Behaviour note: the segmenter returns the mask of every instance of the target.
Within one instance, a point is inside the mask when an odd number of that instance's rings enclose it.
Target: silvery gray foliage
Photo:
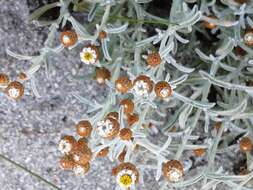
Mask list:
[[[30,18],[38,25],[49,26],[49,33],[44,47],[40,51],[39,55],[29,56],[16,54],[13,50],[7,50],[8,54],[20,60],[27,60],[32,64],[26,73],[31,82],[32,90],[37,97],[41,96],[36,84],[36,74],[43,64],[49,64],[48,55],[60,53],[64,49],[63,45],[54,43],[58,28],[63,28],[68,21],[78,36],[78,42],[68,49],[72,51],[75,47],[90,43],[100,47],[103,56],[96,64],[90,66],[103,67],[110,69],[112,75],[110,80],[106,82],[109,90],[106,101],[102,103],[95,102],[80,96],[78,91],[71,94],[81,102],[88,105],[89,109],[83,118],[75,118],[77,122],[84,119],[89,120],[94,128],[88,144],[94,155],[92,159],[104,148],[109,147],[108,157],[115,162],[122,151],[126,150],[125,162],[130,162],[136,165],[140,173],[140,182],[145,184],[144,172],[155,172],[155,178],[159,183],[161,190],[171,188],[186,189],[198,184],[201,189],[220,189],[220,185],[224,184],[233,189],[252,189],[253,165],[251,153],[246,153],[248,175],[235,175],[221,165],[217,165],[216,161],[223,153],[230,152],[236,157],[239,147],[238,143],[230,145],[228,137],[245,136],[252,138],[252,124],[253,109],[252,105],[253,87],[247,85],[245,81],[252,80],[252,58],[253,53],[252,48],[245,43],[243,36],[246,30],[253,27],[252,15],[253,5],[251,0],[244,3],[234,0],[173,0],[169,18],[163,18],[149,13],[147,7],[153,0],[99,0],[85,1],[89,4],[86,23],[81,23],[70,13],[68,8],[71,2],[78,6],[78,1],[72,0],[60,0],[59,2],[46,5],[35,11]],[[123,141],[118,137],[108,140],[97,135],[96,126],[99,121],[103,120],[106,114],[112,111],[119,112],[120,129],[127,127],[123,109],[118,103],[124,97],[132,97],[135,105],[135,111],[139,116],[139,121],[132,126],[133,141]],[[117,92],[114,84],[117,78],[123,74],[127,75],[133,82],[140,74],[149,76],[153,82],[166,81],[172,88],[171,96],[162,100],[158,99],[154,91],[144,97],[132,89],[127,95]],[[179,160],[183,163],[184,171],[184,177],[175,183],[164,180],[162,169],[163,163],[169,160]],[[192,175],[194,169],[188,155],[195,149],[205,149],[207,162],[203,169]],[[45,22],[38,19],[44,12],[55,7],[60,7],[60,14],[57,20]],[[161,56],[161,62],[156,68],[146,64],[147,56],[155,50]],[[150,141],[150,136],[157,136],[160,132],[164,138],[157,143]],[[239,46],[246,54],[242,56],[237,54],[234,49]],[[211,103],[208,97],[210,93],[216,93],[216,101]],[[203,28],[203,22],[211,23],[215,26],[211,29]],[[220,129],[216,131],[212,127],[217,121],[222,123]],[[102,30],[107,33],[106,38],[99,40],[99,34]],[[152,27],[156,34],[150,35],[147,28]],[[91,31],[89,23],[95,23]],[[143,128],[146,124],[151,124],[149,128]],[[215,88],[215,92],[211,91],[211,85]],[[200,35],[204,36],[205,40],[200,39]],[[217,37],[216,41],[212,40],[213,36]],[[205,39],[213,42],[207,44]],[[137,145],[141,148],[134,150]],[[197,140],[204,137],[203,141]],[[135,185],[130,188],[135,189]]]

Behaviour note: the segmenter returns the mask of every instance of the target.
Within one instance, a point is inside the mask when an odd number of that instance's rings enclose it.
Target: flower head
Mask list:
[[[104,138],[112,138],[116,136],[119,132],[119,127],[120,129],[118,121],[112,118],[107,118],[103,120],[102,120],[97,123],[97,130],[99,135]]]
[[[139,173],[135,165],[134,164],[127,162],[123,162],[125,163],[122,163],[117,167],[115,169],[116,180],[119,185],[124,188],[128,188],[138,183],[139,179]]]
[[[66,154],[70,153],[73,148],[75,145],[76,141],[73,136],[67,136],[69,135],[65,136],[60,140],[58,148],[59,149],[61,153]]]
[[[151,92],[153,88],[153,82],[148,76],[144,75],[142,75],[138,76],[134,81],[133,90],[134,91],[136,95],[141,96],[148,96]]]
[[[101,68],[97,68],[96,71],[96,79],[99,84],[105,84],[106,80],[109,80],[111,77],[111,72],[107,69],[104,67],[99,67]]]
[[[79,121],[76,125],[76,128],[77,134],[81,136],[82,137],[89,137],[91,135],[92,129],[91,123],[87,120],[83,120]]]
[[[172,88],[171,87],[168,83],[169,82],[163,81],[161,81],[155,84],[155,89],[154,89],[157,96],[161,98],[166,98],[170,96],[171,96],[172,92]]]
[[[89,46],[83,48],[82,52],[80,53],[80,57],[82,62],[88,65],[90,64],[94,64],[98,61],[99,57],[99,53],[98,49],[94,46],[93,45],[89,45]]]
[[[183,174],[183,165],[177,160],[171,160],[165,163],[163,163],[162,170],[163,170],[163,174],[166,179],[171,182],[177,182],[182,178]]]
[[[154,52],[149,54],[148,53],[147,60],[147,64],[153,67],[154,67],[160,64],[162,60],[161,59],[160,54],[158,52]]]
[[[115,82],[115,86],[118,92],[125,93],[127,93],[132,87],[132,81],[126,76],[122,76],[118,78]]]
[[[243,137],[240,141],[240,150],[243,152],[248,152],[252,150],[253,145],[251,139],[248,137]]]
[[[249,31],[248,29],[244,35],[244,40],[245,44],[249,46],[253,46],[253,29],[250,29]]]
[[[17,81],[14,81],[10,83],[9,84],[6,89],[6,92],[8,96],[12,98],[17,100],[17,99],[21,98],[24,94],[24,88],[23,84]]]
[[[62,43],[64,47],[68,47],[72,46],[77,42],[78,38],[78,37],[75,31],[68,30],[63,32],[62,32],[60,37],[61,43]]]

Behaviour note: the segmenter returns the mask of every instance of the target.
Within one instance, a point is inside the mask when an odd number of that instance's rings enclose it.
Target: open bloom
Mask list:
[[[70,153],[70,152],[73,148],[76,142],[76,141],[73,136],[66,136],[62,138],[59,143],[58,149],[59,149],[61,153],[66,154]]]
[[[115,169],[116,180],[119,185],[123,188],[129,188],[133,186],[137,183],[138,183],[139,179],[139,173],[135,165],[131,163],[127,162],[123,162],[125,163],[122,163],[118,166]]]
[[[91,46],[84,47],[81,53],[80,52],[80,57],[82,62],[88,65],[91,64],[95,64],[99,58],[99,53],[98,49],[94,46],[90,45]]]
[[[163,169],[162,167],[164,177],[170,182],[177,182],[182,178],[183,174],[183,165],[177,160],[171,160],[163,164]]]
[[[148,96],[151,92],[153,88],[153,82],[148,76],[144,75],[142,75],[138,76],[134,81],[133,90],[134,91],[136,95],[141,96]]]
[[[116,136],[119,132],[119,127],[120,129],[118,121],[112,118],[108,118],[98,122],[97,125],[97,130],[99,135],[104,138],[112,138]]]
[[[24,88],[23,84],[17,81],[14,81],[10,83],[9,84],[6,89],[6,92],[8,96],[16,100],[20,98],[24,95]]]

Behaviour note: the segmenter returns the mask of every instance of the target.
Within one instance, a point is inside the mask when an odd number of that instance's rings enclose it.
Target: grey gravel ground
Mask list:
[[[26,83],[27,92],[24,98],[20,101],[16,103],[8,99],[2,93],[0,96],[0,153],[5,155],[15,161],[52,182],[61,188],[70,190],[74,189],[105,190],[114,189],[115,186],[114,181],[110,174],[112,165],[107,159],[98,159],[91,165],[91,169],[88,175],[82,178],[74,176],[72,172],[67,172],[60,169],[58,165],[58,159],[60,155],[57,149],[57,145],[60,138],[63,134],[74,134],[73,122],[72,118],[80,118],[87,108],[72,97],[69,92],[78,90],[89,99],[103,100],[103,95],[99,96],[96,95],[105,93],[105,88],[97,86],[93,81],[83,81],[73,79],[73,74],[77,73],[81,75],[89,71],[89,68],[85,67],[80,68],[80,61],[76,58],[77,52],[65,52],[52,58],[50,64],[52,65],[51,82],[46,79],[44,69],[40,70],[37,76],[38,89],[43,97],[37,100],[31,92],[30,84]],[[24,61],[18,61],[6,55],[5,49],[8,48],[21,54],[35,55],[42,46],[47,32],[47,28],[40,28],[28,22],[29,9],[25,0],[0,0],[0,71],[8,73],[14,80],[18,73],[30,64]],[[51,189],[49,186],[5,161],[0,158],[0,190],[44,190]]]

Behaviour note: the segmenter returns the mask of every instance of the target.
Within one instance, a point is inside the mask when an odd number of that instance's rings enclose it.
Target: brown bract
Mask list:
[[[76,130],[77,134],[81,136],[82,137],[86,137],[86,138],[90,136],[92,131],[92,127],[91,123],[87,120],[81,120],[83,121],[79,121],[76,125],[75,128],[76,126]]]
[[[72,156],[68,155],[66,155],[61,158],[60,159],[59,163],[61,168],[64,169],[73,169],[73,168],[75,164],[74,160],[73,160]]]
[[[104,31],[100,31],[99,34],[99,39],[102,40],[106,38],[107,37],[107,33]]]
[[[155,52],[148,54],[147,59],[147,64],[154,67],[160,64],[162,60],[161,59],[160,54],[158,52]]]
[[[28,77],[24,72],[20,72],[18,78],[18,79],[23,80],[27,80],[28,78]]]
[[[161,98],[166,98],[172,95],[172,89],[168,82],[164,81],[161,81],[155,84],[155,88],[154,89],[157,96]]]
[[[244,43],[249,46],[253,46],[253,29],[251,28],[252,29],[248,29],[245,33],[243,39],[244,39]]]
[[[150,78],[151,77],[149,77],[145,75],[140,75],[134,80],[134,84],[135,86],[138,81],[142,81],[147,84],[149,94],[151,91],[152,93],[154,83],[153,82]]]
[[[104,67],[99,67],[101,68],[96,68],[96,81],[100,84],[105,84],[106,80],[110,80],[111,76],[111,74],[109,70]]]
[[[132,114],[127,114],[127,122],[129,127],[130,127],[134,124],[139,121],[139,115],[135,113],[130,113]]]
[[[119,115],[118,112],[109,112],[106,117],[107,118],[111,118],[117,120],[119,119]]]
[[[11,81],[5,90],[7,95],[13,99],[17,100],[21,98],[24,94],[24,88],[23,84],[17,81],[13,81],[12,83]]]
[[[4,74],[5,73],[0,73],[0,86],[7,86],[10,80],[9,79],[8,75]]]
[[[203,24],[205,28],[209,29],[213,29],[217,26],[215,24],[210,22],[204,21]],[[217,19],[217,17],[213,15],[209,15],[208,17],[212,19]]]
[[[69,30],[62,32],[60,38],[60,40],[64,47],[69,47],[75,45],[78,39],[78,37],[75,31]]]
[[[100,151],[99,152],[96,156],[99,157],[106,157],[108,155],[109,151],[109,147],[107,147],[105,148]]]
[[[200,157],[204,156],[205,154],[205,149],[201,148],[197,148],[199,149],[194,149],[194,152],[195,156]]]
[[[118,92],[125,93],[127,93],[132,87],[132,81],[126,76],[122,76],[118,78],[115,82],[115,86]]]
[[[126,150],[125,149],[119,154],[118,159],[120,162],[124,162],[126,153]]]
[[[243,137],[240,141],[240,150],[243,152],[248,152],[252,150],[252,145],[253,147],[251,139],[248,137]]]
[[[135,165],[129,162],[122,162],[124,163],[120,163],[114,170],[113,173],[116,175],[123,170],[131,170],[134,174],[136,177],[135,183],[138,183],[139,181],[139,172]]]
[[[75,150],[70,153],[73,155],[73,159],[77,164],[84,165],[88,163],[91,159],[92,157],[92,153],[89,147],[85,147],[84,149],[80,150]]]
[[[122,128],[119,133],[119,137],[123,140],[131,140],[133,134],[131,129],[129,128]]]
[[[243,4],[248,2],[248,0],[233,0],[236,2],[240,4]]]
[[[125,114],[128,114],[133,112],[134,110],[134,104],[132,100],[130,99],[123,99],[122,101],[121,99],[120,105],[123,106],[123,110]]]
[[[163,163],[162,169],[164,177],[166,177],[164,178],[170,182],[177,182],[182,178],[183,174],[183,165],[177,160],[171,160],[165,163]]]

